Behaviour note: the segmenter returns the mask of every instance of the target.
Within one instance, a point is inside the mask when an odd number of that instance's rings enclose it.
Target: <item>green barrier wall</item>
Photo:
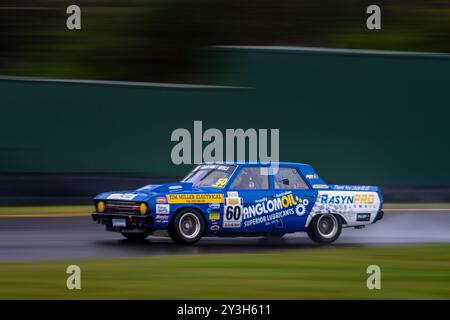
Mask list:
[[[204,128],[253,128],[280,129],[280,160],[311,163],[327,181],[342,183],[392,185],[450,185],[449,121],[450,117],[450,60],[448,56],[327,52],[302,50],[242,49],[223,48],[219,50],[223,56],[223,63],[231,77],[230,84],[246,88],[191,88],[122,86],[114,85],[0,80],[1,111],[0,142],[0,172],[137,173],[159,176],[182,176],[191,166],[176,166],[171,163],[170,152],[175,143],[170,141],[171,132],[177,128],[186,128],[193,132],[193,120],[202,120]]]

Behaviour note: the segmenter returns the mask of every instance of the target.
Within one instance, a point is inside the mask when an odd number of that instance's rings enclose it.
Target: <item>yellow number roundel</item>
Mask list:
[[[212,187],[223,188],[226,184],[228,180],[228,178],[222,178],[218,179],[216,183],[213,185],[212,186]]]

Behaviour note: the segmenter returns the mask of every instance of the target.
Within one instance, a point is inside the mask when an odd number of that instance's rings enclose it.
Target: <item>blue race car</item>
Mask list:
[[[155,230],[167,229],[170,236],[174,241],[185,244],[193,244],[203,236],[265,236],[280,237],[287,233],[306,232],[312,241],[323,243],[331,243],[338,238],[343,227],[353,227],[360,228],[377,221],[383,217],[381,193],[379,187],[367,186],[327,185],[318,175],[310,165],[298,163],[274,163],[266,165],[254,163],[219,164],[200,164],[180,182],[158,185],[150,185],[131,191],[110,192],[99,194],[94,200],[96,211],[91,217],[99,223],[105,224],[107,230],[119,232],[129,240],[143,240]]]

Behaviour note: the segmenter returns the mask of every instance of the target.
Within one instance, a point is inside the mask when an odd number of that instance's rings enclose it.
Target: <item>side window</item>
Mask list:
[[[308,185],[306,183],[295,168],[283,168],[283,167],[278,169],[278,172],[274,175],[274,179],[275,189],[308,189]]]
[[[255,190],[268,189],[268,182],[269,176],[261,174],[261,167],[243,167],[240,171],[238,175],[230,187],[232,189],[251,190]]]

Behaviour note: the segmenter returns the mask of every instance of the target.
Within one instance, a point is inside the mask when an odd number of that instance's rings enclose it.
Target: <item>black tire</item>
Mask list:
[[[206,225],[203,215],[195,209],[189,208],[185,208],[180,211],[173,219],[168,230],[169,234],[173,241],[182,244],[193,244],[199,241],[203,235],[205,231]]]
[[[331,214],[322,214],[314,217],[307,229],[307,233],[310,239],[315,242],[324,244],[328,244],[333,242],[338,239],[341,233],[342,229],[342,224],[341,220],[338,216]]]
[[[121,232],[121,233],[127,240],[132,241],[142,241],[146,239],[151,233],[150,231],[144,231],[142,232],[132,232],[134,233]]]
[[[308,236],[310,239],[311,240],[315,242],[318,242],[317,237],[316,239],[315,233],[312,227],[311,228],[312,223],[313,222],[311,222],[306,231]]]

